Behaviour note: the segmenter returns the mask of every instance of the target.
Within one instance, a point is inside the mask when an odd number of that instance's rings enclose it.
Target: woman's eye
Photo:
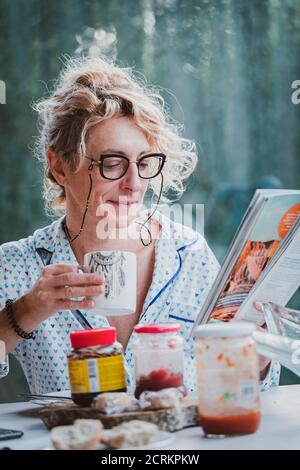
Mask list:
[[[117,166],[121,165],[121,163],[108,163],[110,164],[105,164],[104,167],[107,168],[113,168]]]
[[[121,165],[122,165],[122,161],[118,160],[111,160],[109,161],[108,161],[104,163],[104,167],[105,169],[109,169],[117,167]]]

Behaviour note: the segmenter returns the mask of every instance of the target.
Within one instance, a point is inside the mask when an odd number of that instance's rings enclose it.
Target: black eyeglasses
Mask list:
[[[126,173],[131,163],[135,163],[137,165],[139,177],[143,179],[151,179],[157,176],[161,172],[166,160],[166,156],[161,153],[151,153],[142,157],[137,161],[131,162],[126,156],[110,154],[108,155],[101,155],[99,162],[89,157],[84,157],[92,161],[91,165],[95,165],[99,167],[100,174],[104,179],[111,180],[117,180],[123,177]]]

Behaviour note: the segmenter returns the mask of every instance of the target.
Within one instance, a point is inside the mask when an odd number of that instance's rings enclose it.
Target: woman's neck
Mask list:
[[[156,240],[159,236],[160,228],[159,224],[153,220],[147,226],[151,231],[152,243],[146,246],[142,244],[140,233],[141,226],[136,221],[132,221],[129,226],[108,232],[100,229],[102,228],[98,218],[91,219],[87,217],[82,230],[79,234],[80,227],[76,224],[72,223],[72,218],[67,215],[64,227],[72,249],[79,264],[82,266],[85,254],[94,251],[113,251],[117,250],[124,251],[130,251],[138,254],[146,249],[151,250],[154,245]],[[146,243],[149,243],[149,235],[144,226],[142,233]]]

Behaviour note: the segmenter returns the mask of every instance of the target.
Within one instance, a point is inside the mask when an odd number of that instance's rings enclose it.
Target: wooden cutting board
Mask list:
[[[199,425],[197,405],[197,399],[188,397],[183,400],[180,409],[174,408],[146,411],[138,411],[126,412],[118,414],[102,414],[99,410],[89,407],[81,407],[71,402],[60,402],[52,403],[42,407],[36,408],[27,413],[32,416],[41,418],[48,430],[56,426],[72,424],[75,420],[84,418],[89,419],[100,419],[105,429],[109,429],[121,423],[135,419],[142,420],[156,424],[160,430],[172,432],[188,427]]]

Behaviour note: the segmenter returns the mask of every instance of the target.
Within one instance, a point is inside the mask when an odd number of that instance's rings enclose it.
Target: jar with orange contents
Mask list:
[[[258,357],[252,335],[255,328],[253,324],[242,322],[233,322],[231,323],[217,323],[199,326],[195,330],[196,346],[195,344],[198,390],[198,402],[199,416],[202,428],[206,437],[221,437],[254,433],[258,428],[260,420],[259,373]]]

